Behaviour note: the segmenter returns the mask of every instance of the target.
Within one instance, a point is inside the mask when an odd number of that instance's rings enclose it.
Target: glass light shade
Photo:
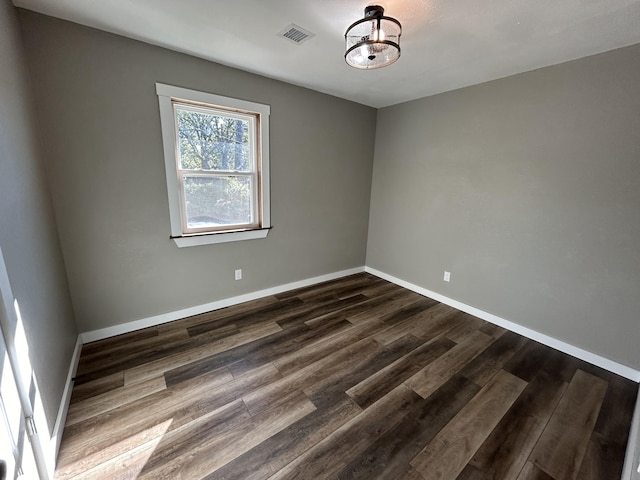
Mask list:
[[[371,69],[380,68],[394,63],[400,56],[400,48],[401,24],[393,18],[383,16],[384,9],[379,6],[370,6],[365,9],[365,18],[353,23],[347,30],[345,34],[345,61],[351,66],[361,69]]]

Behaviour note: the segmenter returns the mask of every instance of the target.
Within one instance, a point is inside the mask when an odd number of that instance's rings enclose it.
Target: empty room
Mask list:
[[[315,1],[0,0],[0,433],[0,480],[284,479],[533,480],[640,480],[640,0],[538,2],[399,0],[385,2]]]

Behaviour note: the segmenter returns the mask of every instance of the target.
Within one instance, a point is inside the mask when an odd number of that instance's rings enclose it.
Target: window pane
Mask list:
[[[251,179],[247,177],[229,176],[220,177],[208,176],[184,176],[184,194],[187,228],[194,229],[227,225],[252,224],[251,211]]]
[[[176,107],[176,123],[178,128],[180,165],[180,169],[211,170],[220,170],[249,172],[251,168],[249,134],[249,119],[245,120],[228,117],[214,110],[208,113]]]

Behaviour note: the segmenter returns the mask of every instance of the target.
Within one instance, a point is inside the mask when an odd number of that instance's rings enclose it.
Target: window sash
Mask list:
[[[262,228],[260,180],[260,160],[259,135],[260,113],[244,111],[214,105],[193,103],[178,99],[172,99],[173,116],[175,135],[175,155],[179,194],[182,235],[239,231]],[[178,110],[184,110],[207,115],[211,115],[248,122],[249,170],[196,169],[198,170],[181,168],[182,162],[178,122]],[[197,227],[189,227],[188,222],[184,178],[188,177],[243,177],[249,179],[250,201],[250,221],[248,222]]]
[[[238,231],[261,228],[262,223],[259,196],[259,189],[258,172],[246,172],[187,170],[178,169],[178,184],[180,195],[182,232],[185,234],[198,234],[210,232],[221,232]],[[184,177],[219,178],[241,177],[249,179],[250,201],[250,222],[215,225],[210,225],[203,227],[190,227],[188,225]]]
[[[259,136],[260,114],[256,112],[243,111],[238,109],[233,109],[215,105],[207,105],[199,103],[194,103],[172,98],[172,103],[176,137],[176,158],[179,169],[180,167],[180,148],[180,141],[178,129],[178,110],[188,111],[205,115],[210,115],[244,121],[248,123],[248,141],[250,164],[249,172],[256,170],[259,162]],[[223,171],[225,170],[212,169],[211,170]]]

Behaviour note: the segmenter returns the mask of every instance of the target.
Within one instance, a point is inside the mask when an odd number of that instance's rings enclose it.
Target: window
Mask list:
[[[266,237],[270,227],[269,198],[268,126],[270,106],[157,83],[156,88],[159,100],[171,223],[171,235],[179,247]]]

